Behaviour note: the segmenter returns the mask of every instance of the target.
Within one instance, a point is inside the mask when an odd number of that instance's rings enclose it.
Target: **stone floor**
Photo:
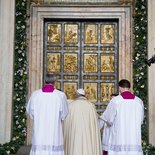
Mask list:
[[[20,147],[20,148],[17,153],[16,155],[29,155],[31,146],[25,146],[27,145]]]

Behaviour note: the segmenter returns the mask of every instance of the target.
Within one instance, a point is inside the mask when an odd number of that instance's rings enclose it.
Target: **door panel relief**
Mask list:
[[[79,88],[84,88],[86,93],[86,97],[92,102],[96,105],[98,112],[102,112],[110,98],[110,95],[115,92],[117,92],[117,88],[116,84],[118,80],[118,27],[117,22],[110,21],[110,22],[91,21],[85,22],[84,21],[70,22],[64,21],[54,22],[45,22],[45,26],[44,59],[44,79],[47,73],[53,73],[57,74],[59,79],[56,88],[60,89],[66,93],[68,100],[72,100],[75,98],[76,90]]]

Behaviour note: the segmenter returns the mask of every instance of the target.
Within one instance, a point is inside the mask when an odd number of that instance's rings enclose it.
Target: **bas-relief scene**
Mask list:
[[[92,25],[94,24],[85,24],[84,29],[85,33],[84,34],[85,38],[84,36],[84,43],[87,44],[97,44],[98,40],[98,38],[97,40],[98,36],[97,25],[96,24]]]
[[[78,63],[77,58],[78,55],[74,53],[65,53],[64,56],[64,72],[67,73],[76,73],[78,70],[78,65],[77,67]]]
[[[76,24],[65,24],[65,43],[68,44],[66,43],[70,44],[69,43],[71,44],[78,43],[78,25]]]
[[[98,58],[97,60],[98,54],[87,54],[89,53],[86,54],[85,52],[84,57],[84,73],[91,73],[92,72],[93,73],[98,71],[98,67],[97,69],[98,66],[97,64],[98,62],[97,63]]]
[[[101,91],[100,89],[101,95],[101,102],[109,102],[110,98],[110,95],[115,92],[114,91],[115,86],[114,83],[101,83],[100,86]]]
[[[66,95],[68,100],[74,100],[76,95],[76,91],[78,88],[78,84],[73,82],[64,82],[63,86],[64,88],[64,92]]]
[[[53,73],[64,74],[63,78],[64,82],[58,82],[55,87],[58,89],[63,89],[66,95],[68,100],[72,100],[75,99],[76,89],[78,89],[78,82],[79,78],[83,78],[85,80],[90,80],[94,79],[94,82],[83,82],[83,87],[86,92],[86,96],[91,102],[96,103],[99,101],[101,103],[109,101],[111,93],[115,92],[114,91],[114,83],[101,83],[95,82],[98,78],[105,77],[103,73],[115,73],[115,46],[114,48],[115,40],[115,25],[111,24],[102,24],[104,23],[97,24],[87,23],[89,24],[84,23],[83,39],[85,39],[81,41],[86,45],[83,46],[83,50],[88,52],[84,52],[78,53],[77,49],[80,49],[79,44],[80,40],[79,39],[80,34],[78,21],[77,23],[54,23],[48,24],[47,41],[50,47],[49,52],[47,52],[47,73]],[[76,75],[79,72],[79,59],[77,58],[81,58],[83,63],[83,67],[80,71],[84,73],[84,74],[89,73],[89,74],[93,73],[95,75],[85,75],[80,77]],[[98,48],[97,44],[101,44],[101,53],[98,53]],[[98,88],[100,85],[100,93],[98,93]],[[111,44],[108,46],[104,46],[104,44]],[[98,76],[99,71],[102,75]],[[72,77],[76,76],[76,80]],[[78,54],[82,54],[82,58],[80,55]],[[100,34],[100,37],[97,35]],[[70,81],[67,80],[72,80]]]
[[[114,44],[115,36],[114,38],[115,30],[115,26],[113,25],[101,25],[101,43],[103,44],[107,43],[110,44]]]
[[[56,73],[60,72],[60,66],[61,64],[60,63],[61,59],[60,61],[61,57],[61,54],[59,53],[47,53],[47,73],[53,73],[51,72]]]
[[[53,43],[57,44],[61,43],[61,24],[48,24],[48,41],[49,43]]]
[[[56,89],[61,90],[61,86],[60,82],[57,81],[54,86],[55,86]]]
[[[95,103],[95,101],[96,103],[98,98],[97,97],[98,92],[97,94],[97,85],[99,84],[95,83],[84,83],[84,85],[85,95],[88,100]]]
[[[102,73],[107,72],[114,72],[114,54],[101,54],[101,68],[100,69]]]

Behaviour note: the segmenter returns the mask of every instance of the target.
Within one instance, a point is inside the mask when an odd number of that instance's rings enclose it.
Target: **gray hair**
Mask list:
[[[53,74],[47,74],[45,79],[45,83],[48,84],[50,83],[53,84],[57,81],[57,76]]]

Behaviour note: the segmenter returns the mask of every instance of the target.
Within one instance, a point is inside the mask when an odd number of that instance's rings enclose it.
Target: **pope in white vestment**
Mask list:
[[[65,118],[68,113],[68,105],[66,97],[64,93],[54,88],[53,87],[53,86],[48,84],[42,89],[40,89],[34,92],[31,96],[28,103],[27,108],[27,113],[29,114],[33,121],[33,126],[32,145],[30,155],[64,155],[64,144],[63,137],[62,122]]]
[[[142,100],[138,97],[133,94],[129,91],[130,85],[129,81],[128,81],[124,79],[119,82],[119,85],[121,94],[111,100],[101,118],[106,121],[109,126],[111,126],[110,128],[108,147],[108,155],[142,155],[143,153],[141,143],[141,125],[143,121],[144,113],[144,109]]]
[[[64,143],[65,155],[100,155],[102,154],[101,143],[100,128],[99,130],[98,116],[94,105],[90,102],[84,97],[85,93],[83,89],[78,89],[77,92],[78,96],[77,99],[69,104],[69,113],[66,118],[64,122]]]

